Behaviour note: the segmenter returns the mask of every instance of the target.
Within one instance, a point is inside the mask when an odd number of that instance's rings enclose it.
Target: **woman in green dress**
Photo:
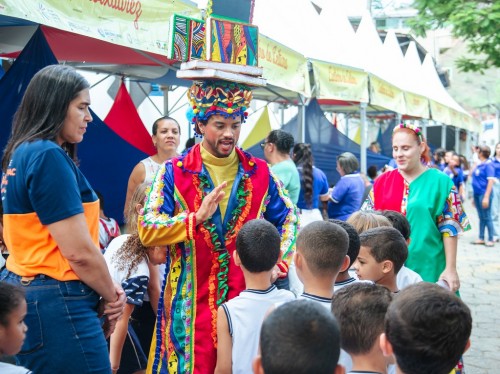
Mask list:
[[[364,207],[379,210],[392,210],[405,214],[411,226],[409,254],[406,266],[420,274],[424,281],[432,282],[445,281],[453,292],[458,290],[460,286],[459,278],[456,267],[457,245],[458,234],[471,228],[463,208],[459,195],[455,188],[451,179],[443,173],[436,169],[426,167],[430,160],[428,147],[420,128],[414,125],[406,124],[400,124],[395,127],[392,140],[393,150],[393,155],[398,167],[383,174],[375,180],[374,187]]]

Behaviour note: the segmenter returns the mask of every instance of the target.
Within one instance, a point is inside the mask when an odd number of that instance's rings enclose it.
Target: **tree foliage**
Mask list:
[[[417,35],[424,36],[426,31],[444,27],[451,27],[454,36],[468,41],[468,48],[473,57],[462,57],[456,62],[461,71],[480,71],[492,67],[500,67],[500,0],[483,0],[485,1],[465,0],[415,0],[413,6],[419,11],[419,15],[409,23]]]

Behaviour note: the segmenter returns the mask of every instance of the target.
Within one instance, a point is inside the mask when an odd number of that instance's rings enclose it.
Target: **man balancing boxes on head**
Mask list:
[[[282,256],[274,272],[278,278],[285,279],[295,244],[298,217],[295,207],[277,180],[270,172],[266,162],[251,155],[236,147],[252,96],[250,86],[263,85],[265,80],[247,73],[263,72],[261,68],[202,61],[192,61],[181,65],[178,77],[196,79],[187,93],[191,105],[190,112],[196,133],[203,139],[186,153],[169,161],[160,169],[147,195],[143,213],[139,218],[139,234],[144,246],[167,246],[167,267],[159,305],[157,322],[148,363],[148,373],[213,373],[216,362],[217,330],[217,308],[224,302],[238,295],[245,287],[243,273],[230,258],[235,248],[236,235],[245,222],[255,219],[265,219],[274,224],[280,233]]]

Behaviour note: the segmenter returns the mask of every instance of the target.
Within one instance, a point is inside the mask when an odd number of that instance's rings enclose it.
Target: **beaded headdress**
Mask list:
[[[399,129],[404,128],[411,130],[419,137],[420,141],[423,141],[423,136],[421,128],[416,125],[408,123],[400,123],[400,124],[395,126],[393,130],[393,132],[395,132]]]
[[[246,111],[252,99],[252,93],[249,87],[243,84],[219,80],[208,80],[204,81],[195,81],[186,94],[191,106],[187,113],[189,121],[195,124],[199,121],[206,121],[211,115],[218,114],[223,115],[225,118],[241,116],[242,122],[244,122],[248,115]]]

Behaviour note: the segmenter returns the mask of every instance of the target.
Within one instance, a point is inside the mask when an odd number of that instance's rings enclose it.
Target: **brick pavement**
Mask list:
[[[466,374],[477,374],[500,373],[500,243],[496,243],[495,247],[487,247],[470,243],[478,238],[478,226],[477,212],[470,202],[466,202],[465,207],[473,228],[459,239],[458,250],[458,270],[461,281],[461,297],[471,309],[473,320],[473,326],[470,349],[464,356]]]

